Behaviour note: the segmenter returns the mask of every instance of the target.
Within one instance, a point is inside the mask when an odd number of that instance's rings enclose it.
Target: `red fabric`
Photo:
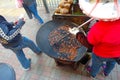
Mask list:
[[[109,58],[120,57],[120,20],[118,20],[114,21],[110,22],[112,21],[104,22],[105,21],[100,21],[94,24],[88,33],[88,36],[87,36],[89,43],[90,43],[94,46],[93,48],[93,52],[98,56],[105,58]]]

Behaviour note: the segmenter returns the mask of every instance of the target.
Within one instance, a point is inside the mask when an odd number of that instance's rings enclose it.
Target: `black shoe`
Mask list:
[[[38,54],[37,52],[37,55],[41,55],[42,53],[42,52],[41,50]]]

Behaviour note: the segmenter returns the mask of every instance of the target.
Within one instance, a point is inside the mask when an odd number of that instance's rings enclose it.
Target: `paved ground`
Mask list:
[[[21,69],[20,64],[17,59],[15,55],[12,51],[5,49],[0,45],[0,62],[4,62],[10,64],[14,69],[16,73],[16,80],[91,80],[89,76],[86,72],[87,71],[83,70],[83,65],[80,65],[78,69],[77,70],[73,70],[71,67],[65,66],[57,66],[53,58],[50,57],[44,54],[44,53],[40,56],[35,55],[30,49],[26,48],[24,50],[26,56],[32,58],[32,63],[31,70],[26,72]],[[41,26],[42,25],[38,24],[33,18],[32,20],[28,19],[28,18],[25,12],[22,8],[14,8],[16,7],[12,4],[11,6],[10,3],[13,3],[13,0],[1,0],[0,3],[0,14],[5,16],[8,19],[6,20],[12,21],[17,20],[18,16],[21,14],[25,14],[26,19],[26,23],[23,27],[21,31],[24,36],[26,36],[31,39],[35,42],[36,36],[37,31],[38,31]],[[103,77],[101,73],[98,75],[96,80],[120,80],[120,66],[116,65],[116,66],[112,73],[106,78]],[[50,14],[46,14],[44,10],[44,8],[38,8],[39,13],[40,15],[43,19],[46,22],[52,19],[52,10]],[[4,1],[4,5],[2,5],[3,3]]]

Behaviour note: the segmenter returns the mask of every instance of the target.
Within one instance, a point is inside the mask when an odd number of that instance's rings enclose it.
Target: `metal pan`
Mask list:
[[[50,21],[49,21],[41,26],[41,27],[38,31],[36,36],[36,40],[37,44],[42,50],[44,53],[51,57],[55,59],[58,59],[58,55],[59,57],[58,52],[54,51],[52,47],[49,42],[48,37],[51,31],[52,31],[56,28],[60,26],[69,25],[70,26],[77,27],[77,25],[69,21],[65,20],[52,20]],[[74,60],[67,60],[70,61],[78,61],[84,56],[86,51],[87,51],[87,48],[83,46],[81,46],[78,50],[78,54]]]

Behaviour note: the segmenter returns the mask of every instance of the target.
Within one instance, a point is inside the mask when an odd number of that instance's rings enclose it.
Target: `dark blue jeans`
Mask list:
[[[11,49],[15,54],[16,52],[16,55],[19,61],[24,68],[29,68],[30,67],[30,63],[28,59],[26,57],[23,51],[23,47],[24,48],[28,47],[29,48],[34,52],[37,54],[41,51],[39,47],[37,47],[33,41],[25,37],[23,37],[21,42],[18,46],[14,47],[8,47],[8,49]]]
[[[37,5],[38,4],[34,3],[29,6],[28,7],[34,16],[39,22],[40,24],[44,23],[42,19],[39,15],[37,9]]]
[[[104,70],[105,73],[109,75],[109,74],[113,69],[115,67],[116,61],[114,59],[108,58],[103,58],[96,56],[93,52],[92,57],[92,63],[91,70],[90,74],[95,77],[99,72],[100,69],[103,64],[103,62],[106,62],[106,68]]]

